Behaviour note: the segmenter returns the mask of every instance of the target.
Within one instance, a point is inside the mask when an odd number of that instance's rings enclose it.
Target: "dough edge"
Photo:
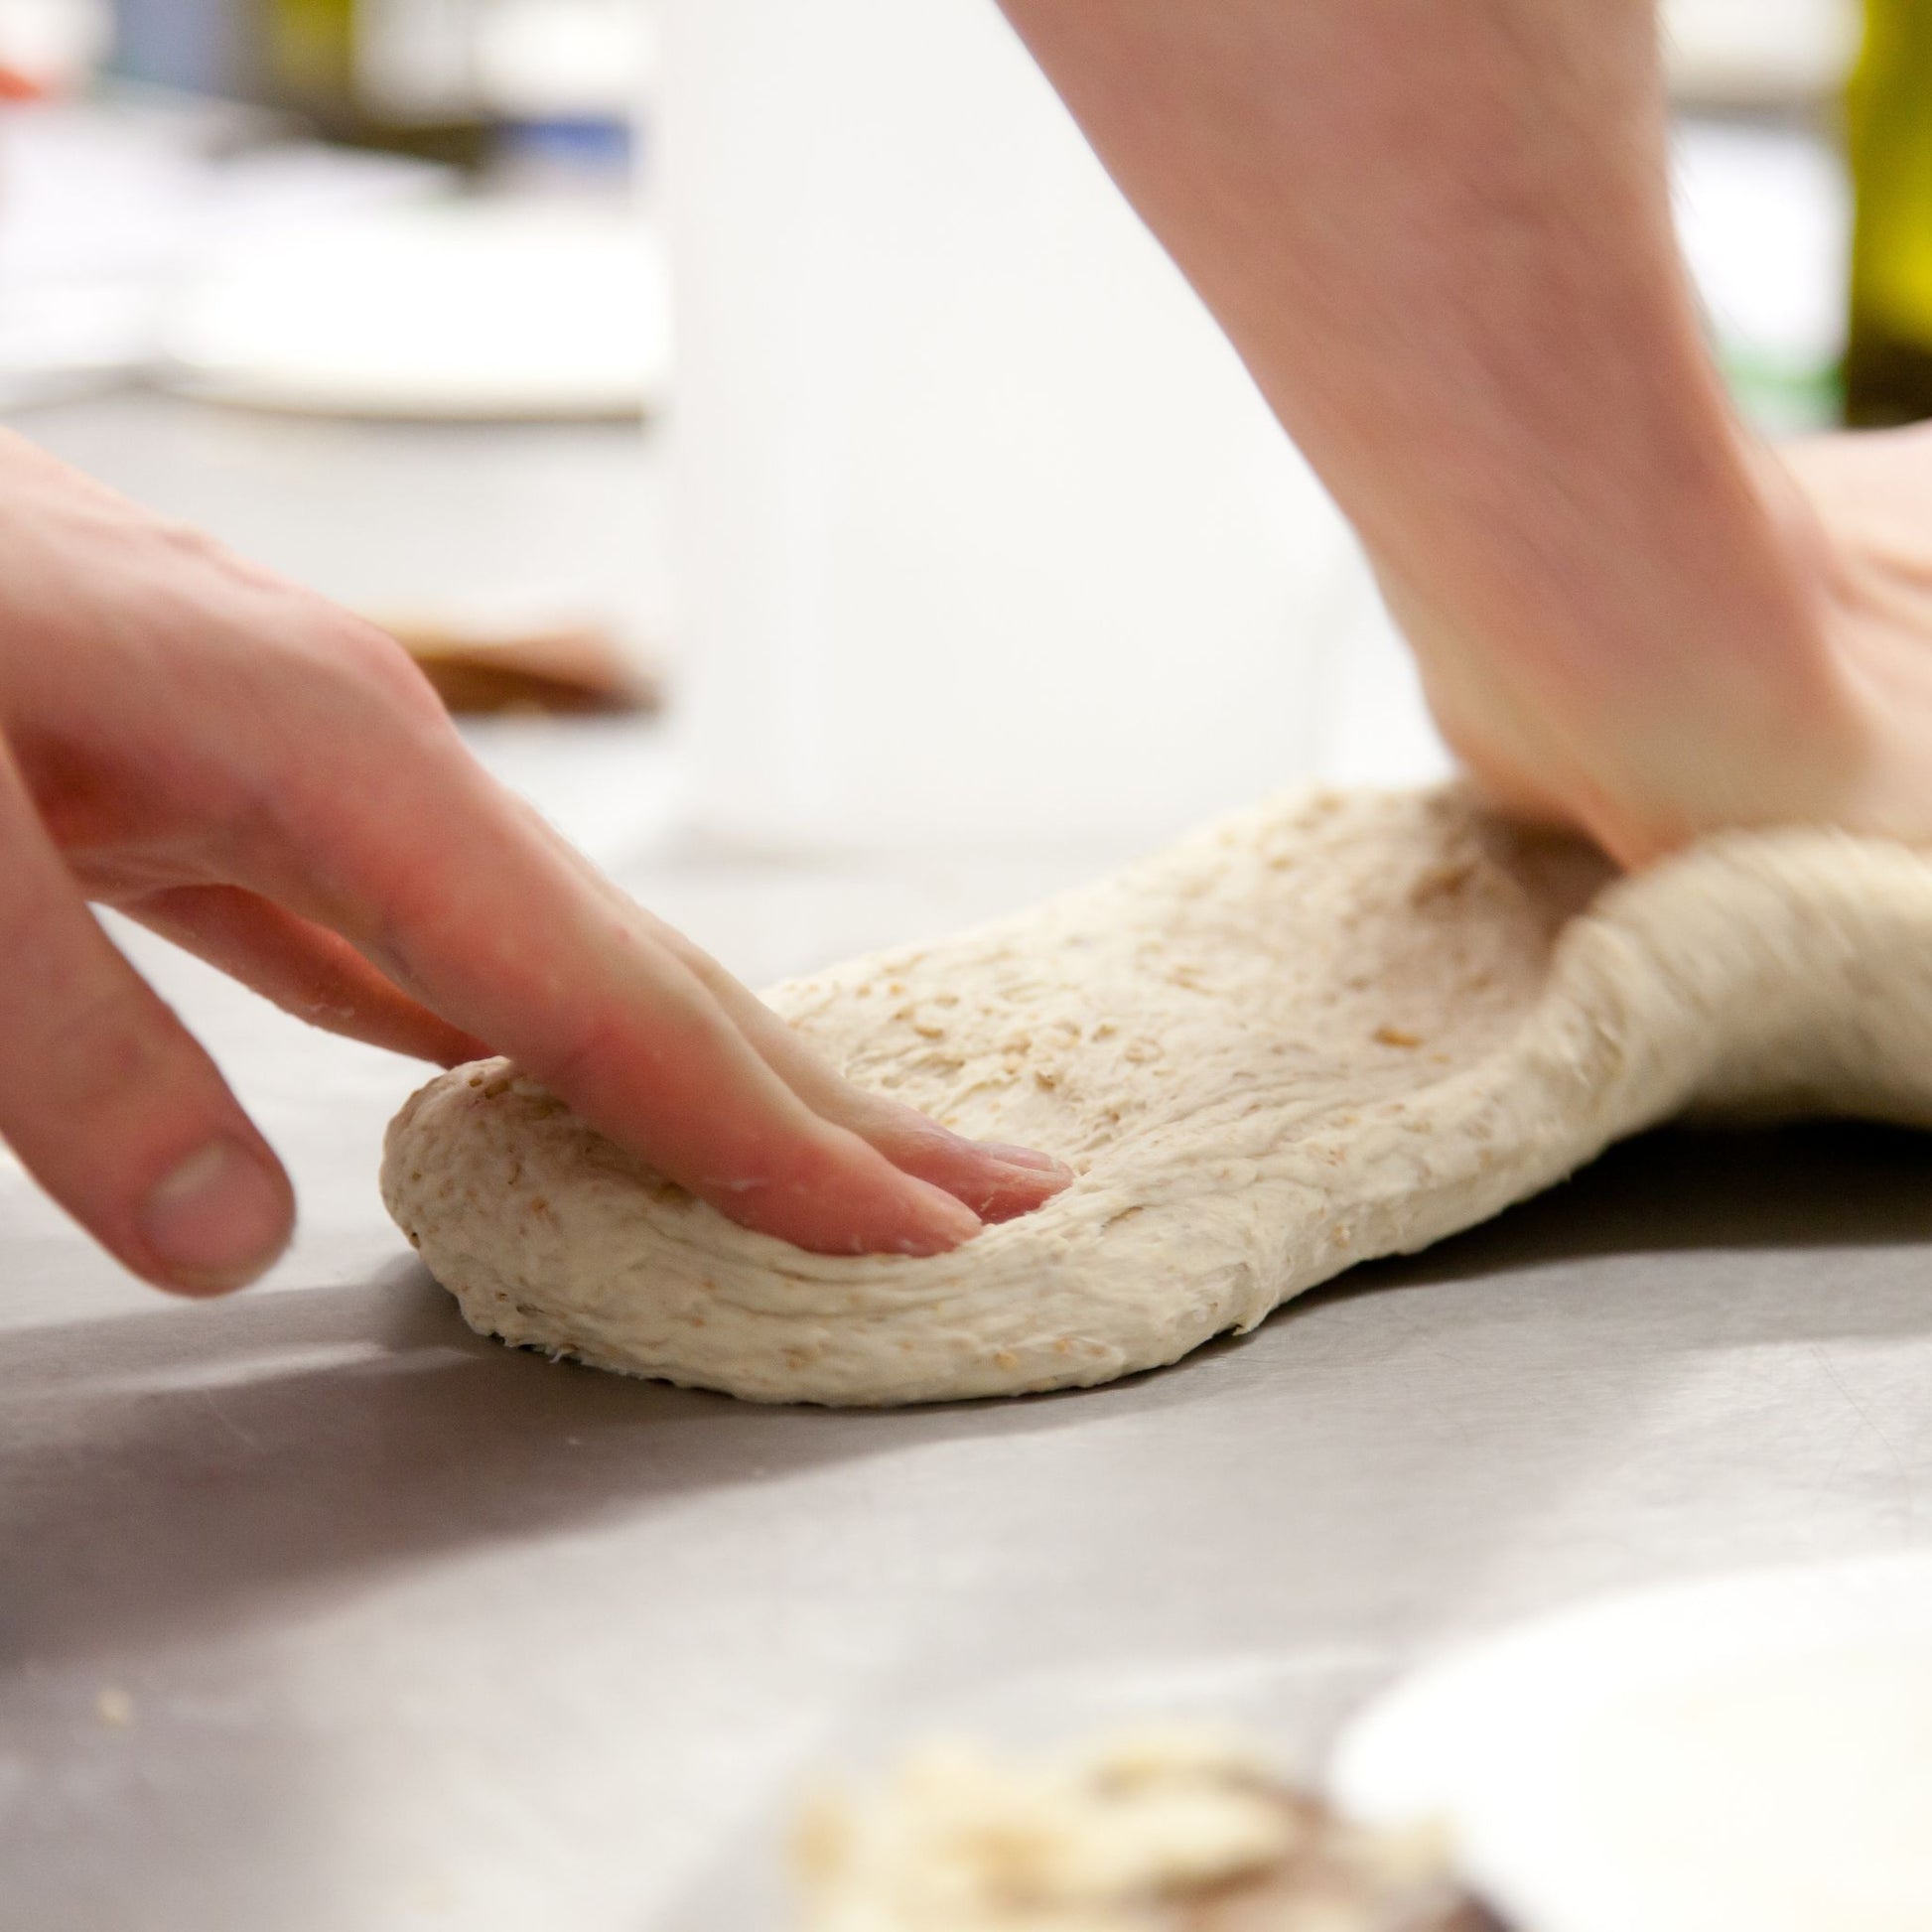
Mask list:
[[[749,1232],[639,1172],[536,1085],[500,1061],[446,1072],[417,1093],[392,1123],[384,1148],[384,1200],[476,1331],[596,1366],[761,1402],[885,1406],[1082,1388],[1171,1363],[1219,1334],[1250,1330],[1282,1304],[1365,1260],[1422,1249],[1553,1184],[1619,1139],[1690,1109],[1770,1117],[1839,1112],[1932,1126],[1932,866],[1906,846],[1821,831],[1723,835],[1634,878],[1615,881],[1562,931],[1542,997],[1497,1051],[1421,1089],[1400,1128],[1356,1121],[1215,1157],[1190,1187],[1157,1200],[1126,1200],[1081,1179],[1042,1211],[991,1228],[953,1254],[922,1259],[817,1256]],[[572,1180],[566,1216],[537,1214],[511,1238],[487,1217],[470,1222],[431,1197],[424,1149],[460,1150],[464,1166],[515,1164]],[[892,960],[897,948],[774,990],[845,988]],[[1252,814],[1237,814],[1139,865],[1170,865]]]

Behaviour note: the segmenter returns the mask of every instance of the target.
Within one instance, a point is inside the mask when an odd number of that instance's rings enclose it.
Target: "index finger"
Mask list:
[[[979,1230],[979,1218],[944,1190],[901,1172],[857,1134],[815,1113],[760,1056],[705,983],[654,934],[649,916],[569,851],[532,810],[489,777],[441,719],[397,720],[407,740],[360,761],[362,782],[344,788],[333,761],[327,785],[300,771],[281,787],[277,816],[303,867],[277,891],[325,895],[310,914],[339,929],[383,971],[451,1023],[488,1041],[569,1102],[585,1119],[736,1221],[815,1251],[928,1254],[950,1249]]]

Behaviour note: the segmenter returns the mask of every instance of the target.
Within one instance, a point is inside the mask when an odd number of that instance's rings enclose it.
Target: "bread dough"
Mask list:
[[[1364,1259],[1422,1248],[1549,1185],[1622,1136],[1693,1107],[1784,1114],[1835,1111],[1932,1125],[1932,864],[1903,845],[1826,832],[1727,834],[1629,880],[1578,843],[1505,826],[1455,787],[1417,793],[1308,794],[1241,813],[1046,907],[941,943],[881,953],[775,989],[771,1004],[854,1081],[910,1103],[966,1135],[1036,1146],[1069,1162],[1077,1179],[1043,1207],[930,1259],[820,1256],[739,1227],[633,1160],[504,1061],[455,1069],[416,1094],[391,1126],[382,1175],[388,1207],[476,1329],[610,1368],[760,1400],[877,1406],[1088,1385],[1169,1362]]]

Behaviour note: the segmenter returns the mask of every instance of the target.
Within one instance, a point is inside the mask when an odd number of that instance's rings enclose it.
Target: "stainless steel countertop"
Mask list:
[[[1932,1144],[1868,1129],[1648,1138],[1497,1224],[1411,1261],[1376,1266],[1170,1371],[1081,1395],[882,1415],[760,1410],[555,1364],[473,1338],[384,1219],[372,1183],[381,1126],[421,1069],[311,1034],[138,933],[128,945],[213,1048],[297,1176],[305,1216],[297,1247],[264,1287],[220,1304],[175,1304],[121,1278],[0,1156],[0,1494],[10,1554],[0,1613],[0,1927],[28,1932],[496,1932],[751,1926],[767,1907],[772,1830],[801,1777],[948,1725],[1044,1732],[1144,1708],[1241,1711],[1310,1761],[1362,1694],[1454,1638],[1599,1590],[1754,1564],[1921,1547],[1932,1533]],[[1089,863],[1083,854],[807,871],[681,859],[646,843],[606,854],[649,900],[755,979],[1018,901]],[[536,772],[578,747],[645,785],[660,755],[648,730],[496,737],[490,756]],[[243,430],[97,414],[51,413],[56,446],[152,452],[151,431],[238,438]],[[252,495],[248,466],[197,486]],[[516,489],[506,443],[492,488]],[[290,532],[282,562],[324,544]]]

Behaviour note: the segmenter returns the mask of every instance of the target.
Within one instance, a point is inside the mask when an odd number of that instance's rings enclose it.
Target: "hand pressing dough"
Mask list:
[[[1553,1183],[1619,1138],[1690,1108],[1766,1114],[1847,1113],[1932,1126],[1932,862],[1901,845],[1825,832],[1723,835],[1635,879],[1619,879],[1586,846],[1500,824],[1454,787],[1431,792],[1304,795],[1241,813],[1046,907],[938,944],[881,953],[775,989],[770,1002],[855,1082],[907,1101],[965,1135],[1036,1146],[1069,1162],[1078,1178],[1044,1207],[932,1259],[819,1256],[740,1228],[633,1160],[504,1061],[455,1069],[416,1094],[391,1126],[382,1175],[388,1207],[477,1330],[609,1368],[762,1400],[880,1406],[1091,1385],[1173,1360],[1364,1259],[1422,1248]]]

